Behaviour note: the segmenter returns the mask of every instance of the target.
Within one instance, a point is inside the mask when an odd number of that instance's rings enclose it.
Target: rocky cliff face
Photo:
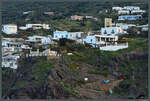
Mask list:
[[[141,94],[145,94],[143,95],[146,96],[147,80],[147,76],[144,74],[147,74],[147,64],[146,64],[148,56],[147,52],[137,51],[132,51],[134,52],[129,52],[118,56],[114,56],[108,60],[107,65],[95,66],[82,61],[77,61],[69,58],[69,56],[64,57],[64,63],[62,59],[54,60],[52,59],[48,60],[45,58],[33,58],[23,59],[19,61],[20,65],[18,70],[13,74],[13,78],[5,74],[5,77],[3,79],[3,84],[5,89],[3,89],[3,98],[22,99],[26,98],[35,99],[47,99],[51,98],[55,99],[78,98],[87,98],[91,99],[102,98],[116,98],[114,97],[128,98],[129,95],[135,98]],[[113,88],[113,94],[110,94],[105,91],[100,90],[104,88]],[[107,80],[108,78],[111,82],[108,84],[104,84],[103,80]],[[128,96],[115,95],[120,92]],[[107,57],[103,56],[97,61],[103,61],[103,58]],[[119,81],[120,76],[124,78],[124,81]],[[102,71],[107,71],[109,75],[105,75]],[[88,77],[88,81],[83,80]],[[66,57],[68,58],[67,62],[65,62]],[[128,93],[126,90],[123,89],[128,89]],[[9,82],[9,84],[5,84]],[[140,83],[143,82],[143,84]],[[6,90],[7,87],[7,92]]]

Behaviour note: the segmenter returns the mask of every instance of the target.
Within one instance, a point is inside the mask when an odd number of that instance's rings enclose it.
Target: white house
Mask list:
[[[123,29],[123,30],[127,30],[129,28],[137,26],[134,24],[126,24],[122,23],[118,23],[117,22],[116,27],[119,27]]]
[[[142,15],[121,15],[123,16],[120,16],[119,15],[118,20],[137,20],[142,18]]]
[[[34,11],[27,11],[23,12],[23,15],[26,15],[33,12]]]
[[[6,40],[2,40],[2,46],[5,47],[20,47],[22,43],[19,42],[15,42]]]
[[[2,51],[3,55],[8,53],[12,53],[19,52],[23,51],[23,49],[33,49],[27,45],[23,44],[23,42],[18,42],[22,39],[18,39],[19,40],[18,41],[14,41],[17,40],[17,37],[16,39],[14,38],[3,38],[2,41]]]
[[[104,35],[113,35],[113,36],[118,34],[122,34],[123,32],[122,28],[118,27],[104,27],[106,28],[101,28],[101,34]]]
[[[22,30],[28,30],[26,29],[32,28],[33,30],[42,29],[42,28],[45,29],[50,29],[49,24],[26,24],[26,26],[22,26],[18,28]]]
[[[53,34],[53,39],[57,39],[64,38],[75,40],[79,38],[81,38],[81,34],[83,34],[83,32],[74,32],[60,31],[55,31]]]
[[[130,11],[128,10],[119,10],[118,12],[119,16],[121,14],[130,14]]]
[[[21,57],[18,55],[7,55],[9,56],[2,57],[2,67],[8,67],[13,69],[17,69],[18,68],[18,64],[17,60]]]
[[[83,38],[82,43],[86,43],[90,44],[94,47],[104,45],[102,44],[107,44],[109,42],[114,42],[118,40],[118,36],[114,36],[100,35],[89,35],[91,36],[87,36],[84,40]]]
[[[20,42],[15,42],[7,40],[2,40],[2,45],[4,53],[5,52],[9,51],[10,52],[15,52],[22,51],[22,50],[21,46],[24,45]]]
[[[140,10],[140,7],[136,6],[124,6],[123,9],[130,10]]]
[[[112,10],[118,11],[124,9],[121,7],[112,7]]]
[[[71,20],[83,20],[84,16],[73,15],[72,17],[71,15]]]
[[[147,12],[144,10],[133,10],[132,9],[131,14],[141,14]]]
[[[50,44],[51,43],[51,39],[48,35],[48,37],[42,36],[38,36],[34,35],[36,36],[30,36],[29,35],[28,40],[25,41],[32,42],[40,42],[42,44]]]
[[[85,16],[86,19],[93,19],[95,17],[91,16]]]
[[[114,36],[100,35],[90,35],[92,36],[87,36],[86,38],[82,40],[83,42],[81,43],[87,43],[93,46],[93,47],[97,47],[101,50],[108,51],[119,51],[117,50],[128,48],[128,43],[118,43],[118,36]]]
[[[6,24],[8,25],[3,25],[2,27],[2,31],[7,34],[17,34],[17,25],[13,24]]]

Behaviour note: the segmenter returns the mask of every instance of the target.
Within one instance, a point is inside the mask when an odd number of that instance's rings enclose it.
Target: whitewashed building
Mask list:
[[[15,42],[7,40],[2,40],[2,46],[5,47],[20,47],[22,43],[18,42]]]
[[[124,6],[123,9],[130,10],[140,10],[140,7],[136,6]]]
[[[28,40],[25,41],[32,42],[38,42],[42,44],[51,44],[51,37],[49,35],[48,37],[42,36],[38,36],[34,35],[36,36],[30,36],[29,35]]]
[[[49,24],[26,24],[26,26],[22,26],[18,28],[21,30],[26,30],[32,28],[33,30],[42,29],[50,29]]]
[[[117,22],[116,27],[119,27],[123,29],[123,30],[127,30],[127,29],[132,27],[136,27],[136,25],[134,24],[126,24],[122,23],[118,23]]]
[[[124,9],[121,7],[112,7],[112,10],[118,11]]]
[[[17,34],[17,25],[13,24],[6,24],[8,25],[3,25],[2,27],[2,31],[6,34]]]
[[[91,16],[85,16],[86,19],[93,19],[95,17]]]
[[[86,43],[90,44],[94,47],[100,46],[107,43],[108,42],[113,42],[118,41],[118,36],[114,36],[100,35],[89,35],[91,36],[87,36],[84,40],[83,38],[82,43]]]
[[[86,38],[82,40],[82,43],[85,43],[83,44],[87,43],[91,45],[96,48],[96,47],[100,49],[100,50],[107,51],[117,51],[123,49],[128,48],[128,43],[127,42],[123,43],[118,43],[118,36],[114,36],[100,35],[90,35],[92,36],[87,36]]]
[[[118,16],[118,20],[135,20],[142,19],[142,15],[121,15],[123,16]]]
[[[128,10],[119,10],[118,13],[119,15],[124,14],[130,14],[130,11]]]
[[[110,35],[115,36],[113,35],[123,34],[123,32],[122,28],[118,27],[104,27],[106,28],[101,28],[101,34],[104,35]]]
[[[33,49],[27,45],[23,44],[23,42],[19,41],[22,39],[18,39],[18,42],[17,40],[16,42],[17,38],[3,38],[2,41],[2,55],[11,54],[17,52],[21,52],[25,49],[26,50],[27,49],[28,50]]]
[[[133,10],[132,9],[131,14],[142,14],[147,12],[144,10]]]
[[[6,67],[14,69],[17,69],[18,67],[18,62],[17,62],[20,57],[19,55],[7,55],[9,56],[2,57],[2,67]]]
[[[81,38],[81,34],[83,34],[83,32],[74,32],[60,31],[55,31],[53,34],[53,39],[58,39],[65,38],[75,40],[79,38]]]
[[[80,20],[78,21],[83,20],[84,16],[73,15],[72,17],[71,15],[71,20]]]
[[[23,12],[23,15],[26,15],[33,12],[34,11],[27,11]]]

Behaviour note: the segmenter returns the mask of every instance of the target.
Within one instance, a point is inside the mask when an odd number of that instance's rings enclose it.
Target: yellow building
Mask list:
[[[110,18],[105,18],[105,27],[112,27],[112,19]]]

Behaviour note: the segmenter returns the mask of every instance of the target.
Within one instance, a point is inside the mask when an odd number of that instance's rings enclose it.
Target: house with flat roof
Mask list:
[[[120,23],[116,23],[116,27],[119,27],[123,29],[123,30],[127,30],[127,29],[132,27],[136,27],[136,25],[134,24],[130,24]]]
[[[130,10],[140,10],[140,7],[136,6],[124,6],[123,9]]]
[[[119,15],[118,20],[137,20],[142,18],[142,15],[121,15],[123,16],[120,16]]]
[[[71,15],[71,20],[83,20],[84,16],[73,15],[72,17]]]
[[[126,42],[122,42],[121,44],[118,40],[118,36],[114,36],[100,35],[90,35],[92,36],[87,36],[86,38],[82,40],[82,43],[85,44],[85,43],[89,44],[93,47],[95,48],[99,48],[100,50],[107,51],[117,51],[123,49],[128,48],[128,43]]]
[[[51,37],[49,36],[40,36],[34,35],[36,36],[29,36],[27,41],[26,39],[27,42],[31,42],[45,44],[51,44]]]
[[[106,28],[101,28],[101,35],[110,35],[114,36],[119,34],[123,34],[123,31],[121,27],[104,27]]]
[[[142,14],[147,12],[144,10],[133,10],[132,9],[131,14]]]
[[[18,31],[17,25],[15,24],[5,24],[7,25],[2,25],[2,32],[4,32],[6,34],[18,34],[17,30]]]
[[[124,9],[121,7],[112,7],[112,10],[118,11]]]
[[[130,14],[130,11],[128,10],[119,10],[118,13],[119,15],[124,14]]]
[[[17,38],[3,38],[2,41],[2,54],[4,55],[8,53],[11,54],[17,52],[22,52],[24,50],[29,50],[33,48],[29,47],[29,45],[23,44],[25,43],[21,40],[23,39],[18,39],[17,41]]]
[[[49,24],[26,24],[26,26],[22,26],[18,28],[21,30],[25,30],[30,29],[32,28],[33,30],[42,29],[50,29]]]
[[[19,68],[18,67],[18,59],[21,57],[18,55],[9,55],[2,57],[2,67],[10,68],[15,69]]]
[[[84,40],[83,38],[82,43],[87,43],[93,46],[94,47],[100,46],[109,42],[114,42],[118,40],[118,36],[114,36],[100,35],[91,35],[87,36]]]
[[[60,31],[55,31],[53,34],[53,39],[58,39],[65,38],[75,40],[82,37],[83,32],[74,32]]]
[[[23,15],[26,15],[32,13],[34,11],[25,11],[24,10]]]

